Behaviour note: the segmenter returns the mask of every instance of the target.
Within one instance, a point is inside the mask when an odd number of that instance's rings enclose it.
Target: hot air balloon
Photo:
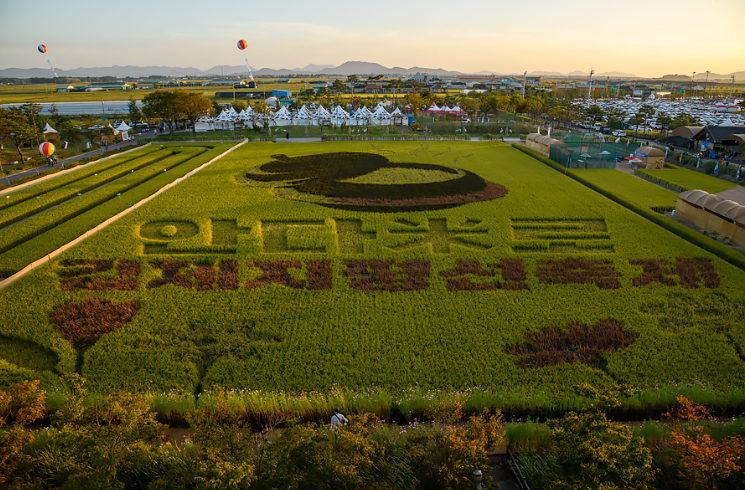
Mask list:
[[[55,146],[51,143],[47,142],[40,144],[39,149],[40,154],[45,157],[49,157],[53,155],[54,154],[56,150]]]
[[[237,43],[238,48],[241,50],[242,50],[246,49],[247,45],[247,42],[244,40],[239,40]]]
[[[47,51],[47,47],[43,44],[42,44],[38,46],[38,51],[41,53],[45,53]]]

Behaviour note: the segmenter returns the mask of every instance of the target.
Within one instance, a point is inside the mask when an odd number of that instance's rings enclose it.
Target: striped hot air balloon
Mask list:
[[[45,157],[49,157],[53,155],[54,154],[56,150],[55,146],[51,143],[47,142],[43,142],[45,143],[40,144],[39,149],[40,154]]]
[[[247,45],[247,42],[244,40],[239,40],[237,43],[238,48],[241,50],[242,50],[246,49]]]
[[[47,47],[43,44],[42,44],[38,46],[38,51],[41,53],[46,53],[47,49]]]

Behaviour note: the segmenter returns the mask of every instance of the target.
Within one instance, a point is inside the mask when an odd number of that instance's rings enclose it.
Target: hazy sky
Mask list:
[[[47,68],[47,58],[59,69],[119,65],[162,65],[207,69],[217,65],[242,65],[247,57],[252,67],[292,68],[315,64],[340,64],[346,61],[366,61],[407,68],[414,66],[472,72],[487,70],[502,73],[529,71],[614,71],[654,77],[670,73],[712,72],[723,74],[745,70],[745,0],[622,0],[610,2],[593,0],[473,0],[466,2],[438,0],[312,1],[160,1],[0,0],[0,68]],[[250,47],[240,52],[235,43],[242,38]],[[35,50],[42,42],[49,48],[45,55]]]

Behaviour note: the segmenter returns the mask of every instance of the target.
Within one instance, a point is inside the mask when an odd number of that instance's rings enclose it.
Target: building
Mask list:
[[[89,92],[92,91],[123,90],[127,90],[132,88],[131,84],[120,82],[94,82],[96,83],[91,83],[85,87],[85,91]]]

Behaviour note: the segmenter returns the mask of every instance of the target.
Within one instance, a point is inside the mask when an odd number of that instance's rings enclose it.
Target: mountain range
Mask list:
[[[251,69],[254,76],[328,75],[386,75],[393,74],[402,75],[425,74],[440,76],[485,75],[508,76],[521,76],[523,73],[502,73],[484,70],[476,73],[464,73],[440,68],[412,67],[408,68],[398,67],[389,68],[376,63],[357,61],[348,61],[338,66],[310,64],[304,67],[275,69],[271,68]],[[190,67],[186,68],[162,66],[123,66],[115,65],[110,67],[77,68],[68,70],[56,69],[57,74],[62,77],[97,77],[112,76],[120,78],[130,77],[137,78],[150,76],[177,77],[189,76],[194,77],[236,76],[246,77],[247,73],[245,65],[218,65],[206,70]],[[41,68],[8,68],[0,70],[0,78],[48,78],[51,74],[49,69]],[[581,71],[566,73],[543,71],[528,72],[527,76],[560,77],[580,79],[589,77],[589,73]],[[594,73],[594,78],[640,78],[633,74],[617,72]],[[731,79],[732,74],[722,75],[710,73],[709,80]],[[745,72],[737,72],[733,74],[740,80],[745,76]],[[705,75],[696,73],[696,80],[704,81]]]

